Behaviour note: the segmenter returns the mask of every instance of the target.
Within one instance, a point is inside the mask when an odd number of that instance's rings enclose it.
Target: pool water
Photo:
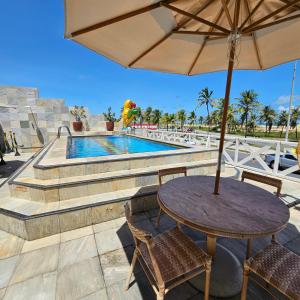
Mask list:
[[[67,151],[67,158],[76,158],[91,157],[104,156],[126,154],[134,153],[151,152],[163,151],[172,150],[177,150],[181,148],[181,147],[139,138],[128,136],[94,136],[92,137],[77,137],[69,138],[68,142]]]

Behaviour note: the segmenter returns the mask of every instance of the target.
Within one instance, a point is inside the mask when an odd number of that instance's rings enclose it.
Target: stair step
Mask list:
[[[0,229],[16,235],[28,240],[32,240],[94,224],[116,219],[124,215],[124,206],[125,202],[130,201],[132,206],[133,212],[140,212],[149,210],[157,207],[156,194],[157,186],[149,186],[147,187],[135,188],[98,195],[75,198],[61,202],[44,203],[11,197],[6,197],[0,200]]]
[[[89,175],[58,179],[50,180],[43,180],[32,178],[18,178],[12,182],[10,187],[12,196],[29,200],[47,202],[64,201],[73,198],[75,194],[79,197],[104,193],[121,191],[127,189],[158,184],[158,178],[157,174],[159,169],[187,166],[189,176],[190,175],[211,174],[215,169],[217,162],[216,158],[210,160],[206,160],[194,162],[188,162],[164,165],[138,169],[118,171]]]
[[[79,176],[75,176],[68,178],[54,179],[44,180],[32,178],[19,178],[14,182],[17,184],[30,187],[34,186],[38,188],[53,188],[71,185],[75,185],[78,183],[88,183],[96,181],[109,180],[134,176],[139,175],[157,174],[160,169],[168,168],[172,168],[186,166],[187,168],[191,168],[200,166],[204,166],[218,162],[216,159],[211,159],[207,160],[192,162],[188,162],[172,164],[143,168],[128,170],[115,171],[109,172],[101,173]]]

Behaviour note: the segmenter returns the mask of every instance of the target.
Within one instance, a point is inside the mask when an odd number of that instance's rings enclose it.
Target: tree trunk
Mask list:
[[[247,128],[248,120],[248,113],[246,113],[245,120],[245,139],[247,136],[247,132],[248,126]]]
[[[208,132],[210,132],[210,117],[208,105],[207,103],[206,105],[208,117]]]
[[[270,133],[272,129],[273,123],[269,123],[269,136],[270,134]]]
[[[267,135],[268,127],[268,123],[266,121],[265,128],[266,126],[265,133],[265,137]]]

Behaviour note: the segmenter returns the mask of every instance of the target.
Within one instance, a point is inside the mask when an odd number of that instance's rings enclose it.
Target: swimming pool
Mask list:
[[[91,157],[104,156],[126,154],[134,153],[151,152],[174,150],[182,149],[183,147],[153,141],[145,139],[128,136],[101,136],[81,137],[77,137],[69,138],[67,148],[67,158],[78,158]]]

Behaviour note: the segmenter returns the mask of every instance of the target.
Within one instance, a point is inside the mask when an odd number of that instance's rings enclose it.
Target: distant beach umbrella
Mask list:
[[[233,69],[242,69],[263,70],[279,64],[299,59],[300,55],[300,1],[290,0],[167,0],[160,1],[152,0],[125,0],[103,1],[87,0],[83,1],[65,0],[66,16],[65,36],[127,67],[157,70],[158,71],[191,75],[209,72],[227,70],[227,79],[219,149],[219,156],[214,193],[218,194],[222,158],[232,75]]]

